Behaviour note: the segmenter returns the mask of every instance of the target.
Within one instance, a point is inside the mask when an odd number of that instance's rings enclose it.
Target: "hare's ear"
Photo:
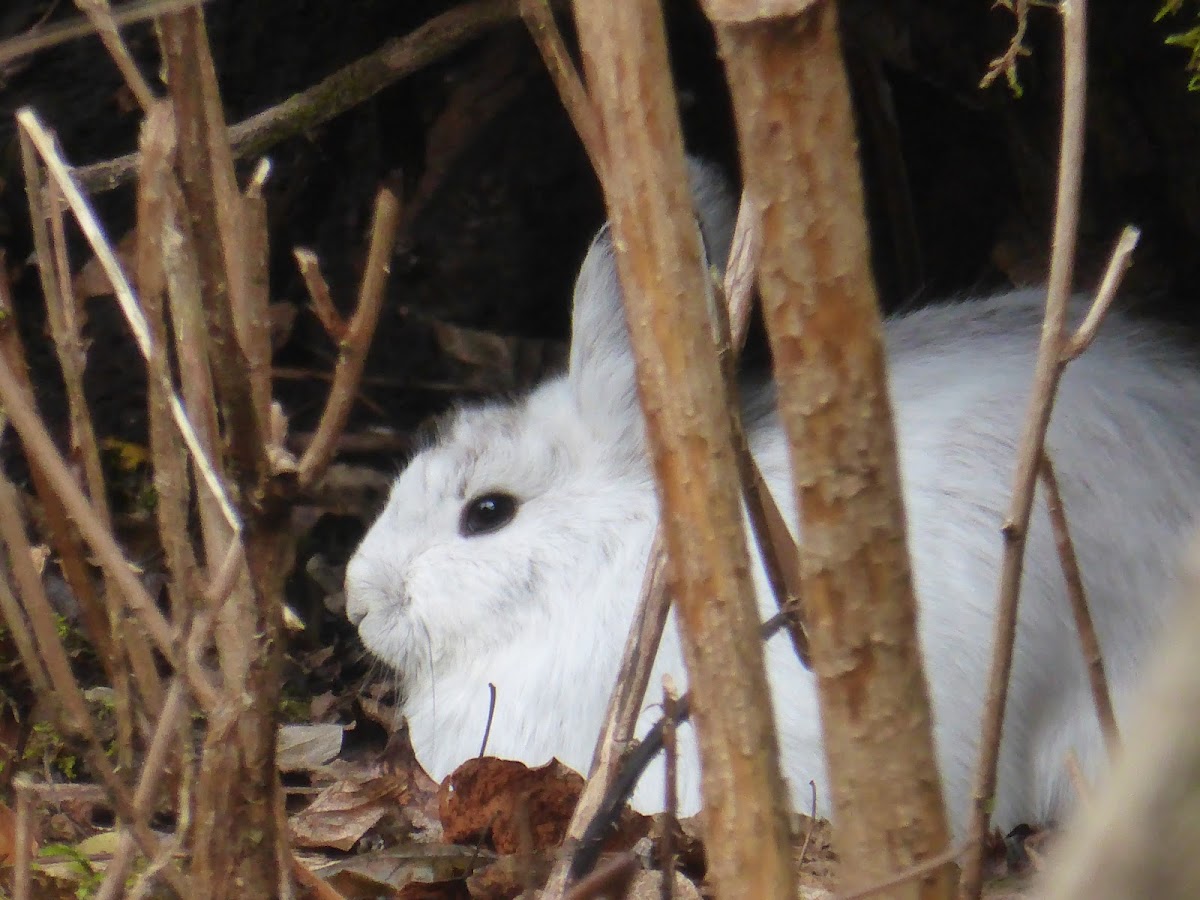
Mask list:
[[[641,453],[643,424],[637,395],[634,362],[610,230],[607,224],[595,236],[578,275],[573,296],[572,331],[568,377],[582,414],[598,433]],[[703,240],[706,267],[715,267],[722,273],[729,253],[735,210],[728,186],[715,165],[688,158],[690,188]]]

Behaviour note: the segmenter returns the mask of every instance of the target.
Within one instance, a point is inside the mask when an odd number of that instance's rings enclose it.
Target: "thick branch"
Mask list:
[[[948,837],[932,740],[928,693],[921,668],[879,313],[872,281],[852,116],[833,3],[773,3],[770,10],[748,10],[741,4],[710,3],[732,89],[748,188],[763,202],[763,257],[758,279],[780,393],[779,409],[789,440],[804,542],[801,588],[819,697],[837,838],[849,891],[941,854]],[[941,865],[917,881],[897,886],[895,896],[946,897],[950,891],[949,865]]]
[[[661,11],[655,2],[609,4],[576,2],[575,11],[588,81],[607,136],[605,185],[653,464],[660,487],[664,538],[694,698],[712,879],[720,897],[777,898],[796,896],[786,811],[787,793],[780,773],[744,536],[724,379],[703,297],[708,291],[698,231],[692,216],[678,119],[669,72]]]

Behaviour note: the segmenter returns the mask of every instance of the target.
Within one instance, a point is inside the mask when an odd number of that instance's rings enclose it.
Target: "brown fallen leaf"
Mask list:
[[[298,855],[312,874],[332,887],[348,900],[362,900],[394,896],[398,890],[412,883],[444,883],[462,880],[475,871],[491,863],[495,858],[493,853],[450,844],[410,844],[403,846],[360,853],[342,859],[330,860],[321,855]]]
[[[556,850],[548,850],[539,853],[504,856],[472,873],[464,880],[472,900],[510,900],[523,896],[528,887],[545,885],[555,860]]]
[[[369,765],[356,765],[342,761],[330,766],[340,777],[321,791],[308,807],[290,818],[289,823],[295,845],[302,847],[331,847],[347,851],[385,816],[397,817],[400,831],[425,841],[440,839],[441,831],[437,813],[437,784],[420,768],[404,728],[393,736],[380,759]]]
[[[0,865],[12,865],[15,861],[16,835],[16,815],[5,803],[0,802]]]
[[[329,847],[347,851],[388,812],[389,800],[395,786],[388,775],[364,778],[357,772],[350,772],[321,791],[309,806],[289,819],[289,827],[294,847]]]
[[[280,727],[277,734],[277,767],[282,772],[313,771],[331,762],[341,751],[345,727],[335,724],[306,724],[302,725],[285,725]]]
[[[532,769],[517,761],[484,757],[466,761],[443,782],[439,798],[440,817],[446,840],[457,843],[489,840],[500,854],[527,853],[556,847],[561,843],[584,782],[582,777],[555,759],[540,768]],[[626,849],[648,833],[652,820],[626,809],[619,822],[617,832],[605,845],[605,850]]]
[[[472,900],[472,896],[463,880],[459,879],[430,883],[424,883],[414,882],[404,886],[395,893],[396,900]]]

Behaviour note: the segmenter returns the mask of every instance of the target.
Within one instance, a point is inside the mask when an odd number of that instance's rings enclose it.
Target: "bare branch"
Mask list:
[[[52,489],[36,457],[27,453],[26,458],[33,483],[45,515],[49,537],[58,555],[60,566],[68,585],[79,604],[84,630],[102,661],[111,655],[109,627],[106,609],[95,591],[82,544],[59,499]],[[0,251],[0,352],[7,361],[28,404],[33,405],[33,392],[22,346],[17,331],[16,312],[13,303],[2,251]]]
[[[248,253],[253,242],[247,239],[243,211],[244,199],[238,189],[224,123],[224,115],[204,20],[200,10],[191,9],[162,18],[157,32],[178,133],[176,166],[184,199],[184,218],[191,226],[208,338],[207,348],[231,473],[237,474],[230,487],[240,494],[239,500],[252,509],[262,502],[267,481],[266,424],[251,382],[252,349],[246,344],[251,289]]]
[[[1082,575],[1070,535],[1066,513],[1051,459],[1043,447],[1039,462],[1039,475],[1045,494],[1045,500],[1064,576],[1099,721],[1111,754],[1116,752],[1119,741],[1118,727],[1105,673],[1100,645],[1088,606]]]
[[[1066,318],[1074,264],[1082,171],[1086,93],[1086,0],[1061,0],[1058,6],[1062,19],[1064,56],[1063,101],[1055,220],[1045,317],[1035,368],[1027,416],[1018,449],[1012,500],[1003,529],[1004,547],[998,596],[993,655],[982,724],[980,760],[975,784],[970,830],[971,849],[966,859],[959,890],[960,900],[977,900],[983,889],[984,848],[996,784],[996,774],[1013,652],[1026,534],[1031,514],[1042,450],[1058,386],[1065,364]]]
[[[89,767],[104,784],[119,816],[132,824],[137,841],[145,853],[154,854],[158,848],[158,839],[144,823],[139,826],[134,803],[127,786],[110,761],[95,734],[82,692],[71,670],[70,663],[55,624],[52,610],[38,574],[33,567],[32,554],[17,505],[15,487],[0,473],[0,534],[8,550],[9,562],[19,587],[26,615],[37,642],[38,650],[54,691],[39,698],[58,714],[62,729],[81,738],[83,753]],[[174,888],[185,894],[182,874],[176,868],[167,873]]]
[[[389,267],[399,224],[401,207],[398,197],[391,189],[384,187],[377,197],[367,263],[360,289],[358,305],[347,329],[324,410],[312,439],[298,464],[298,483],[303,488],[312,485],[324,472],[332,458],[337,441],[348,419],[370,345],[382,308]]]
[[[518,0],[476,0],[455,7],[429,21],[409,34],[389,41],[373,53],[354,62],[310,88],[228,129],[228,145],[236,159],[261,154],[278,142],[313,129],[363,102],[399,80],[430,65],[498,26],[518,18]],[[137,153],[87,166],[78,170],[79,183],[90,193],[108,191],[128,181],[137,170]]]
[[[30,54],[96,32],[96,24],[87,18],[78,18],[45,27],[34,33],[0,42],[0,66]],[[135,0],[122,6],[112,14],[114,25],[121,27],[192,6],[209,2],[209,0]]]
[[[606,162],[602,126],[558,28],[550,0],[520,0],[521,15],[539,51],[566,110],[601,182],[605,180]]]
[[[1090,346],[1125,274],[1132,262],[1132,254],[1140,238],[1140,231],[1132,226],[1125,226],[1112,253],[1103,278],[1087,315],[1067,342],[1062,354],[1067,361],[1077,358]]]
[[[144,112],[148,111],[157,98],[133,59],[129,50],[121,36],[112,10],[107,0],[75,0],[75,4],[85,15],[100,37],[134,97]]]
[[[16,819],[13,851],[14,875],[14,900],[30,900],[32,879],[31,875],[32,835],[32,794],[29,776],[22,772],[18,772],[13,779],[13,787],[16,798]]]
[[[328,284],[321,272],[319,260],[315,252],[309,249],[296,247],[292,252],[312,302],[312,309],[328,336],[336,343],[340,344],[345,340],[347,329],[346,323],[334,304]]]
[[[805,540],[800,581],[817,690],[838,847],[846,888],[851,890],[938,855],[948,843],[948,831],[936,769],[928,691],[922,671],[880,316],[872,280],[856,139],[834,3],[790,0],[750,4],[706,0],[731,88],[746,185],[763,204],[763,247],[758,282],[779,391],[778,411],[789,443],[795,496]],[[895,896],[947,897],[953,880],[945,863]]]
[[[168,689],[150,745],[141,764],[141,772],[133,801],[139,827],[148,827],[146,819],[153,811],[152,804],[173,750],[171,742],[176,739],[178,729],[187,710],[185,689],[178,676]],[[95,900],[120,900],[126,885],[126,879],[135,861],[134,854],[137,844],[131,828],[123,827],[117,849],[105,871],[105,878],[95,896]]]
[[[156,647],[177,670],[185,673],[192,689],[204,708],[209,708],[215,702],[216,691],[203,667],[184,665],[175,650],[174,631],[137,577],[115,541],[75,481],[42,422],[22,391],[6,360],[0,357],[0,400],[28,452],[37,458],[55,492],[91,547],[100,565],[122,589],[126,600],[136,613]]]
[[[646,424],[651,461],[660,486],[661,513],[684,652],[691,682],[710,850],[710,874],[717,893],[724,897],[793,898],[797,889],[789,845],[786,791],[780,770],[739,500],[725,382],[706,307],[699,299],[709,294],[699,234],[691,209],[677,110],[671,86],[661,8],[653,0],[607,5],[579,1],[574,6],[586,72],[607,138],[606,194]]]
[[[62,191],[94,253],[114,289],[114,293],[145,359],[161,351],[151,343],[147,324],[118,260],[86,199],[76,184],[69,168],[62,159],[53,139],[30,108],[25,108],[17,112],[17,121],[32,140],[48,170]],[[208,459],[178,398],[171,389],[171,413],[202,475],[220,504],[222,511],[234,532],[240,532],[241,524],[211,463]]]

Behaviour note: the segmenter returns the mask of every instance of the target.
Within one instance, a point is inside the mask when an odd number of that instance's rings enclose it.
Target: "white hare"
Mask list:
[[[586,773],[615,678],[658,514],[610,238],[605,228],[592,243],[575,286],[570,368],[521,399],[458,408],[398,477],[385,508],[350,561],[346,579],[348,613],[369,650],[402,674],[407,718],[418,759],[439,780],[481,749],[492,683],[497,690],[488,753],[539,765],[553,756]],[[952,824],[961,835],[968,810],[991,646],[1001,538],[1042,314],[1042,293],[1022,291],[912,312],[888,322],[887,346],[924,660],[934,706],[936,746]],[[1068,368],[1048,436],[1119,715],[1163,618],[1177,550],[1200,501],[1200,377],[1159,330],[1113,314],[1091,349]],[[1054,821],[1074,795],[1063,762],[1071,750],[1094,775],[1105,756],[1051,531],[1039,496],[1028,541],[1021,609],[995,806],[997,825]],[[799,808],[809,807],[809,780],[817,782],[820,812],[829,813],[814,677],[799,665],[786,635],[776,635],[765,647],[785,776]],[[797,527],[784,441],[765,387],[748,393],[746,424],[754,453],[793,530]],[[720,177],[705,166],[692,165],[692,183],[705,242],[716,265],[724,265],[733,206]],[[680,734],[679,804],[686,814],[700,805],[695,735],[686,727]],[[665,632],[653,679],[686,677],[674,622]],[[633,803],[644,811],[662,808],[662,760],[641,780]],[[755,570],[763,618],[775,612],[760,567]],[[658,715],[649,706],[638,725],[641,734]]]

